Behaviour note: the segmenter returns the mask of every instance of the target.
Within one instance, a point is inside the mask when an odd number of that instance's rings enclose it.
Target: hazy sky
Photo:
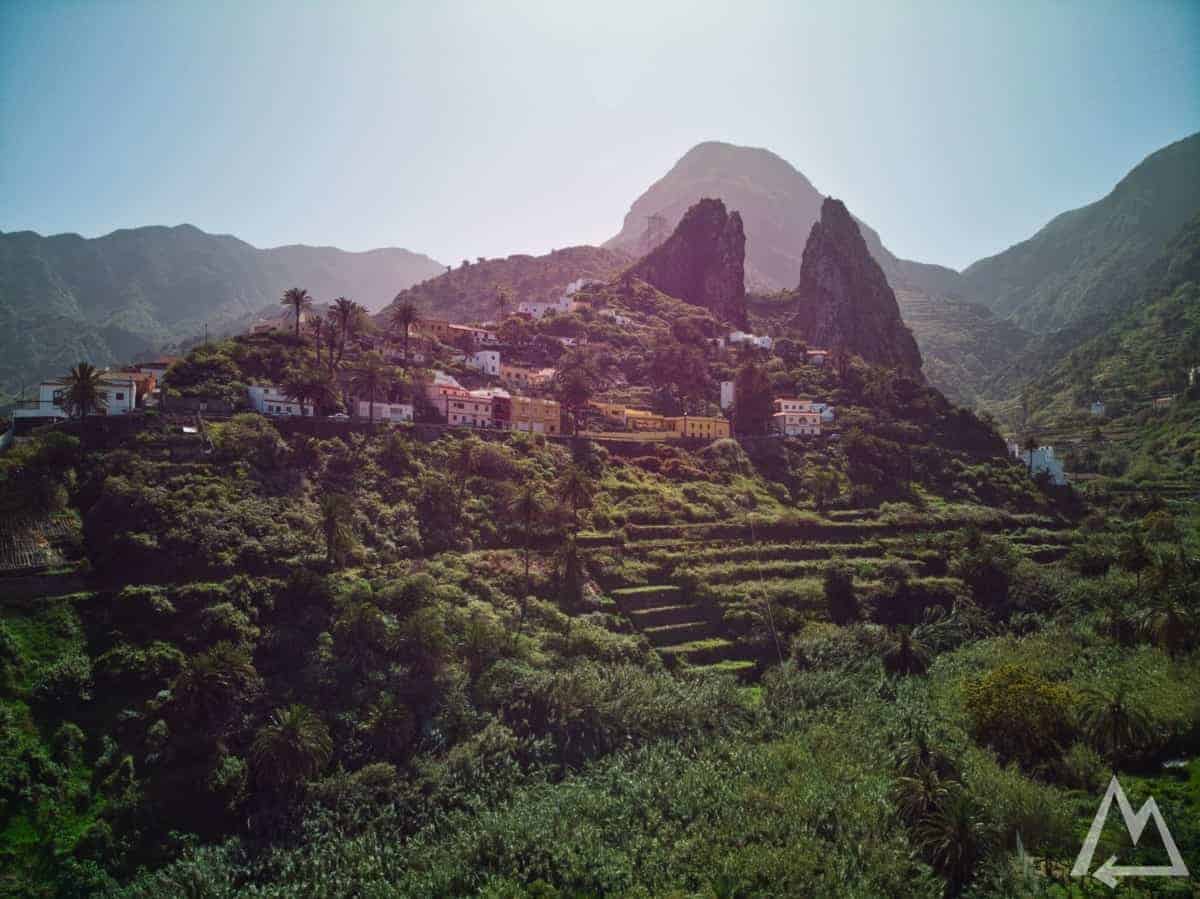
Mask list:
[[[615,234],[630,203],[692,145],[707,138],[769,148],[803,171],[821,191],[839,196],[900,255],[959,267],[1026,237],[1056,213],[1097,199],[1145,155],[1200,128],[1200,2],[844,2],[504,2],[246,2],[0,0],[0,229],[99,235],[119,227],[188,222],[265,246],[301,242],[360,249],[391,244],[425,252],[444,262],[602,241]]]

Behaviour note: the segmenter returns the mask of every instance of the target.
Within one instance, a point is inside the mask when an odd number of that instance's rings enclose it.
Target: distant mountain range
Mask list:
[[[275,306],[283,290],[292,285],[305,287],[319,301],[344,294],[374,310],[383,306],[400,290],[444,272],[444,267],[429,257],[402,249],[380,249],[356,254],[331,247],[288,246],[262,250],[232,236],[208,234],[190,225],[125,229],[93,240],[70,234],[45,237],[29,231],[0,234],[0,393],[13,393],[82,359],[106,366],[201,333],[206,324],[213,333],[246,324],[267,307]]]
[[[291,285],[306,287],[319,301],[344,294],[378,311],[401,289],[426,314],[461,320],[495,315],[497,286],[508,287],[517,299],[549,299],[578,277],[610,280],[671,236],[687,209],[704,197],[718,199],[744,223],[746,288],[756,294],[794,292],[800,281],[803,250],[825,197],[800,171],[770,151],[707,141],[694,147],[632,204],[619,233],[602,247],[576,246],[541,256],[518,255],[446,268],[428,257],[398,248],[349,253],[330,247],[256,248],[234,237],[207,234],[191,226],[137,228],[90,240],[74,235],[0,234],[0,394],[11,393],[81,359],[108,365],[199,334],[206,323],[213,333],[245,327]],[[1151,154],[1097,203],[1059,215],[1031,238],[958,272],[947,267],[897,258],[868,225],[855,218],[863,239],[896,295],[903,318],[917,339],[928,379],[954,399],[993,408],[1016,398],[1023,387],[1144,297],[1143,276],[1167,243],[1200,209],[1200,133]],[[779,305],[758,303],[750,296],[750,312]]]

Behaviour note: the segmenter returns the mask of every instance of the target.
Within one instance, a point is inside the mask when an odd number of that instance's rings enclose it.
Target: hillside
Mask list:
[[[630,263],[630,257],[623,253],[584,245],[561,249],[542,256],[519,254],[497,259],[481,259],[474,263],[464,260],[460,266],[446,271],[441,275],[403,291],[398,300],[413,302],[424,315],[456,321],[486,321],[497,314],[496,299],[497,289],[502,287],[510,290],[514,302],[530,300],[549,300],[557,298],[566,286],[580,278],[606,280],[616,275]]]
[[[1153,153],[1126,175],[1106,197],[1092,204],[1059,215],[1029,239],[991,257],[975,262],[962,273],[966,294],[1029,330],[1043,332],[1117,309],[1136,295],[1137,278],[1172,236],[1200,209],[1200,134],[1196,134]]]
[[[444,268],[428,257],[397,248],[350,253],[330,247],[291,246],[260,250],[232,236],[208,234],[190,225],[120,230],[93,240],[70,234],[45,237],[29,231],[0,234],[0,395],[16,392],[85,358],[98,365],[112,364],[201,333],[206,323],[214,333],[227,324],[244,321],[264,307],[275,305],[286,286],[301,285],[320,301],[344,294],[372,308],[380,307],[402,288],[440,273]]]
[[[1112,464],[1104,466],[1108,474],[1131,474],[1140,480],[1149,477],[1200,479],[1200,442],[1200,378],[1189,379],[1188,371],[1200,364],[1200,218],[1199,214],[1181,230],[1147,270],[1136,300],[1123,302],[1131,308],[1092,327],[1099,332],[1083,341],[1026,386],[1023,394],[1031,428],[1062,435],[1073,434],[1087,444],[1092,464],[1081,458],[1084,470],[1099,468],[1099,457],[1107,453]],[[1150,406],[1153,396],[1175,396],[1169,408],[1156,410]],[[1097,419],[1089,415],[1088,406],[1097,399],[1105,404],[1105,415]],[[1119,445],[1092,437],[1098,426],[1102,434],[1122,436]]]

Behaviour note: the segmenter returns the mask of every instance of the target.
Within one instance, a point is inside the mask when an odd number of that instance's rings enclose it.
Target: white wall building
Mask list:
[[[409,422],[413,421],[414,415],[414,406],[410,403],[400,403],[382,402],[377,400],[374,404],[374,421]],[[356,410],[358,418],[369,419],[371,415],[371,403],[365,399],[357,399],[356,404]]]
[[[1097,400],[1092,403],[1090,407],[1090,414],[1094,417],[1104,417],[1106,412],[1106,405],[1101,401]]]
[[[99,393],[104,399],[103,407],[92,410],[88,414],[119,415],[127,414],[137,407],[137,383],[126,375],[101,373]],[[64,419],[70,417],[62,404],[67,385],[64,378],[43,382],[38,386],[38,399],[18,406],[11,411],[14,418],[33,418]]]
[[[612,319],[616,324],[624,326],[632,323],[630,318],[610,308],[602,308],[597,311],[597,315]]]
[[[1041,446],[1032,451],[1024,450],[1017,442],[1010,442],[1008,446],[1011,454],[1024,463],[1034,476],[1041,472],[1047,472],[1053,484],[1062,486],[1067,482],[1062,461],[1056,457],[1052,446]]]
[[[749,344],[761,349],[770,350],[773,345],[773,340],[770,336],[764,335],[756,335],[738,330],[734,330],[728,336],[728,344],[742,343]]]
[[[499,376],[501,368],[500,354],[499,350],[479,350],[465,362],[469,367],[488,375]]]
[[[251,405],[254,410],[265,415],[286,416],[299,416],[305,414],[302,406],[296,399],[289,397],[279,386],[271,384],[264,385],[251,385],[247,389]]]

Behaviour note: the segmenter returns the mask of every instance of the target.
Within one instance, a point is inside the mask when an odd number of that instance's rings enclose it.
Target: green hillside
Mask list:
[[[1198,214],[1172,241],[1142,277],[1142,293],[1129,310],[1096,327],[1099,332],[1085,340],[1027,386],[1022,395],[1031,428],[1084,438],[1087,445],[1075,454],[1083,470],[1098,470],[1115,475],[1128,474],[1138,479],[1200,479],[1200,371],[1189,385],[1189,371],[1200,364],[1200,218]],[[1090,416],[1088,406],[1097,399],[1105,404],[1105,415],[1099,420]],[[1004,408],[1013,424],[1019,424],[1019,402],[1009,402]],[[1175,396],[1167,409],[1152,408],[1153,397]],[[1096,440],[1097,425],[1101,433],[1121,439]]]
[[[1120,181],[1108,196],[1090,205],[1059,215],[1031,238],[989,258],[978,261],[962,272],[966,295],[1031,331],[1041,332],[1062,327],[1088,317],[1112,311],[1133,298],[1140,274],[1161,250],[1163,244],[1200,210],[1200,133],[1154,152]]]
[[[116,363],[201,333],[206,323],[212,331],[244,322],[265,307],[276,304],[283,285],[305,286],[318,301],[345,294],[373,309],[386,304],[398,290],[442,272],[442,266],[425,256],[395,248],[353,254],[330,247],[293,246],[262,250],[228,235],[211,235],[189,225],[121,230],[93,240],[69,234],[44,237],[29,231],[0,234],[0,400],[84,358],[100,366]]]

